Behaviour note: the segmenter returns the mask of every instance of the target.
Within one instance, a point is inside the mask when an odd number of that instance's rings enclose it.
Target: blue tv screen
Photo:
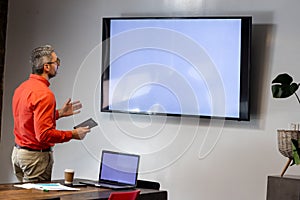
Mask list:
[[[101,112],[116,112],[132,114],[186,116],[240,120],[250,121],[249,101],[250,97],[250,61],[252,17],[248,16],[224,16],[220,17],[131,17],[103,18],[102,41],[102,65],[101,88]]]

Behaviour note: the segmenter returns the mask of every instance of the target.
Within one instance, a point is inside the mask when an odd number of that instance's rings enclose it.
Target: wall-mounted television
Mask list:
[[[102,41],[102,65],[101,88],[101,112],[114,112],[134,114],[184,116],[189,116],[209,118],[217,118],[246,121],[250,120],[250,64],[252,16],[202,16],[200,17],[121,17],[103,18]]]

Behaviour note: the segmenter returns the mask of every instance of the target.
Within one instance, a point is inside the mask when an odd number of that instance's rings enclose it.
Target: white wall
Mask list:
[[[9,0],[9,9],[6,60],[4,83],[4,97],[0,151],[0,183],[16,181],[11,171],[10,154],[14,143],[13,132],[13,122],[11,110],[11,101],[14,89],[30,75],[29,57],[31,49],[39,45],[48,43],[54,46],[62,60],[62,66],[57,77],[51,80],[51,89],[55,92],[58,105],[62,105],[66,98],[80,99],[84,105],[82,112],[73,118],[59,120],[57,125],[58,129],[71,129],[73,125],[89,117],[94,117],[100,124],[82,142],[76,141],[56,145],[55,154],[54,179],[63,177],[63,169],[71,167],[76,170],[76,177],[97,179],[100,151],[107,149],[138,153],[142,155],[140,178],[157,180],[161,183],[162,189],[168,190],[169,199],[174,200],[189,199],[194,200],[198,199],[213,200],[221,199],[236,200],[261,200],[266,198],[267,175],[279,175],[286,161],[279,153],[277,147],[276,128],[288,128],[288,122],[299,122],[299,109],[295,98],[279,101],[272,99],[270,92],[270,82],[278,73],[286,71],[294,75],[295,80],[300,80],[299,71],[300,28],[298,24],[298,13],[300,2],[295,0],[287,1],[259,0],[246,1],[234,0],[132,0],[128,1],[120,0]],[[253,41],[251,122],[230,121],[225,123],[218,121],[199,120],[191,118],[173,118],[155,117],[149,118],[145,116],[112,115],[99,112],[99,105],[101,20],[102,16],[120,16],[123,15],[158,15],[162,16],[187,15],[253,15]],[[287,174],[300,174],[299,168],[295,166],[288,170]]]

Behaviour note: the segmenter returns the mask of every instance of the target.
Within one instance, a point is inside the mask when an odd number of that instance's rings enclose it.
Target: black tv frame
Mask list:
[[[102,20],[102,60],[101,91],[101,112],[112,112],[132,114],[155,115],[179,116],[188,117],[213,118],[219,118],[227,120],[250,121],[250,82],[251,52],[252,23],[252,16],[204,16],[184,17],[179,17],[104,17]],[[104,101],[108,101],[108,94],[104,95],[104,87],[108,92],[108,88],[102,83],[105,81],[109,81],[109,74],[110,62],[109,60],[110,44],[109,40],[110,36],[110,20],[119,19],[202,19],[241,19],[241,57],[240,64],[241,68],[240,79],[240,104],[239,117],[221,117],[217,116],[195,115],[160,113],[138,112],[127,111],[119,110],[110,110],[108,106],[104,105]]]

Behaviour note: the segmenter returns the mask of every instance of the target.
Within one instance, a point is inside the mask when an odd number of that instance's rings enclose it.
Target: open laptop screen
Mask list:
[[[99,181],[105,181],[114,182],[132,185],[136,185],[140,156],[138,155],[115,152],[104,150],[102,153],[100,168]]]

